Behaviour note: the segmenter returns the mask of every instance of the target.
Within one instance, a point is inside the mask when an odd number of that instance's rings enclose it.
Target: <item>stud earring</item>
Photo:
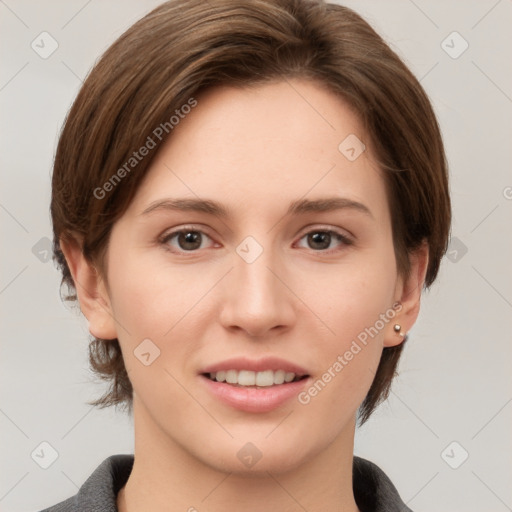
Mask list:
[[[404,337],[405,336],[403,332],[401,330],[401,325],[397,324],[395,324],[393,330],[402,337]]]

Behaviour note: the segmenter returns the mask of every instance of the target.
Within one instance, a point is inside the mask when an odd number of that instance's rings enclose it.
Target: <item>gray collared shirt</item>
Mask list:
[[[116,498],[119,491],[126,483],[133,467],[134,455],[126,454],[117,454],[109,457],[102,462],[84,483],[75,496],[43,510],[40,512],[117,512]],[[403,502],[393,484],[384,472],[375,464],[365,459],[354,456],[353,463],[353,487],[355,500],[360,512],[413,512]]]

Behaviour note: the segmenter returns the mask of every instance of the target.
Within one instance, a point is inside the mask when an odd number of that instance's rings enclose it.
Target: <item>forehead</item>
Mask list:
[[[141,212],[148,203],[166,195],[193,197],[214,197],[220,202],[258,211],[273,209],[277,213],[278,209],[301,197],[323,195],[338,195],[372,203],[374,209],[386,207],[385,187],[382,174],[372,161],[370,141],[365,139],[360,119],[344,101],[317,82],[296,79],[241,88],[223,86],[209,89],[196,97],[197,106],[180,120],[155,158],[129,210]],[[377,215],[385,213],[377,210]]]

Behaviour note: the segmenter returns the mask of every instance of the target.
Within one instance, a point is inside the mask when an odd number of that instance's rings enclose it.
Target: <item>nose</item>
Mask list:
[[[223,284],[224,288],[220,317],[222,325],[229,330],[241,330],[251,337],[259,338],[264,337],[272,331],[283,331],[290,328],[296,320],[296,305],[297,299],[293,292],[293,285],[289,270],[287,271],[283,261],[272,253],[271,249],[265,249],[255,261],[249,263],[237,254],[234,255],[234,267]]]

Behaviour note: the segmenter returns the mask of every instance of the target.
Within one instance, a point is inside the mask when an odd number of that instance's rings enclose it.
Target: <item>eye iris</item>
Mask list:
[[[329,247],[331,239],[331,235],[326,232],[316,232],[308,235],[308,242],[312,243],[314,248],[321,249],[325,249]],[[320,243],[321,247],[315,246],[315,245]]]
[[[201,243],[201,238],[200,233],[191,231],[186,232],[182,232],[179,234],[178,241],[180,248],[190,250],[196,249],[200,247]],[[193,244],[191,248],[189,244]]]

